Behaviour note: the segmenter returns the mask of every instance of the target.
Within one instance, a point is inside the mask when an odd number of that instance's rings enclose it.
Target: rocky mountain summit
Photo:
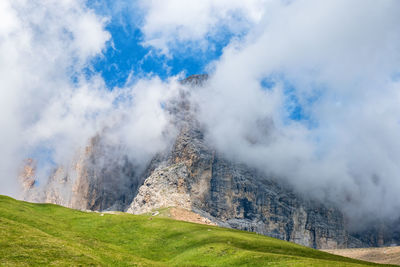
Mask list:
[[[171,114],[172,122],[179,132],[174,143],[167,150],[155,155],[145,168],[136,165],[130,161],[128,155],[119,152],[119,147],[111,147],[104,142],[101,134],[91,139],[87,147],[78,153],[69,165],[57,167],[49,178],[47,184],[40,188],[35,185],[35,168],[33,160],[28,161],[21,173],[20,178],[25,200],[54,203],[77,209],[92,210],[118,210],[136,214],[144,213],[164,207],[175,207],[193,211],[211,222],[221,226],[251,231],[311,247],[324,249],[373,246],[385,245],[400,241],[400,237],[394,229],[389,227],[378,227],[360,232],[349,232],[345,217],[341,211],[331,205],[317,202],[300,195],[288,185],[281,181],[268,176],[239,162],[229,160],[209,145],[204,135],[204,129],[195,118],[195,107],[191,106],[188,97],[190,90],[183,90],[179,97],[166,104],[166,110]],[[181,82],[183,88],[202,86],[207,80],[207,75],[194,75]],[[110,151],[118,157],[106,157]]]

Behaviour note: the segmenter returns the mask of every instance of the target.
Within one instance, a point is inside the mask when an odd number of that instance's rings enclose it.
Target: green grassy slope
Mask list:
[[[276,239],[241,231],[177,221],[171,219],[125,214],[118,215],[82,212],[50,204],[34,204],[15,200],[4,196],[0,196],[0,266],[49,265],[65,266],[86,265],[123,266],[264,266],[354,266],[375,265],[318,251]]]

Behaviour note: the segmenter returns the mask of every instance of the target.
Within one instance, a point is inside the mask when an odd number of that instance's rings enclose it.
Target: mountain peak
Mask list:
[[[191,75],[182,80],[181,83],[185,85],[190,85],[201,86],[208,80],[209,76],[208,74],[194,74],[196,75]]]

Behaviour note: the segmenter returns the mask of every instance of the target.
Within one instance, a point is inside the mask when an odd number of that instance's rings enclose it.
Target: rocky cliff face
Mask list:
[[[26,165],[25,172],[21,177],[26,199],[60,204],[69,207],[80,209],[102,210],[113,209],[139,214],[163,207],[176,207],[193,211],[211,222],[222,226],[251,231],[311,247],[324,249],[383,245],[400,239],[393,231],[386,231],[384,236],[380,230],[367,230],[360,233],[349,233],[342,213],[334,207],[321,203],[317,203],[299,195],[288,186],[241,163],[228,160],[212,148],[204,138],[204,131],[195,119],[194,111],[187,98],[188,91],[183,90],[180,96],[166,105],[166,109],[173,115],[173,122],[180,131],[172,148],[155,156],[144,170],[133,164],[116,147],[108,147],[102,142],[101,135],[93,138],[87,148],[75,158],[69,166],[60,166],[55,170],[41,194],[35,193],[34,167],[31,162]],[[183,86],[196,87],[206,82],[207,77],[199,75],[188,78],[182,82]],[[118,157],[106,157],[109,152]]]
[[[76,209],[87,210],[119,210],[123,211],[130,204],[138,189],[143,183],[144,177],[138,173],[142,170],[128,160],[126,155],[119,153],[119,147],[108,147],[99,135],[91,139],[87,147],[77,153],[74,159],[66,165],[56,167],[48,179],[47,184],[40,187],[34,187],[35,168],[31,160],[25,167],[19,179],[23,181],[24,193],[24,199],[30,201],[53,203]]]
[[[129,208],[128,212],[138,214],[162,207],[175,206],[191,209],[221,226],[251,231],[308,246],[318,248],[338,248],[362,246],[362,242],[350,236],[345,229],[344,219],[342,214],[336,209],[307,201],[297,196],[291,190],[275,181],[242,164],[230,162],[206,145],[202,132],[196,125],[188,123],[182,129],[171,152],[161,168],[156,169],[144,182]]]

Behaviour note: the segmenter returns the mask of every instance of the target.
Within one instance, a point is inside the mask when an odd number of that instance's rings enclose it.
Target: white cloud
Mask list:
[[[248,163],[276,176],[288,180],[300,191],[323,200],[336,202],[351,213],[362,216],[369,213],[385,216],[398,215],[400,182],[399,178],[400,142],[398,136],[400,132],[399,83],[391,78],[399,72],[400,60],[400,3],[396,1],[300,1],[284,1],[265,6],[264,16],[251,30],[244,41],[231,43],[225,50],[221,59],[214,63],[214,71],[209,87],[200,92],[195,98],[202,110],[201,120],[209,128],[209,137],[221,151],[234,158]],[[289,82],[292,87],[290,94],[296,97],[309,119],[304,121],[294,121],[288,118],[288,107],[291,103],[284,88]],[[260,81],[266,77],[275,80],[275,87],[266,90],[261,88]]]
[[[206,38],[217,38],[221,31],[226,30],[234,34],[239,34],[244,32],[251,25],[259,21],[262,15],[262,4],[267,1],[261,0],[251,0],[247,1],[233,0],[223,0],[215,1],[211,0],[201,1],[167,0],[152,0],[148,1],[140,1],[140,6],[145,13],[142,29],[145,39],[144,44],[149,45],[157,49],[162,53],[170,55],[170,50],[183,50],[182,44],[188,45],[192,42],[193,47],[197,49],[207,49],[209,44]]]
[[[87,145],[88,139],[100,132],[108,126],[115,126],[109,137],[125,143],[137,163],[143,163],[160,149],[165,147],[168,137],[165,131],[167,119],[160,105],[174,91],[173,81],[169,86],[157,79],[144,79],[136,85],[110,90],[106,87],[102,78],[97,73],[88,79],[85,75],[84,67],[90,67],[90,60],[95,56],[100,55],[111,35],[104,28],[107,20],[94,14],[82,1],[75,0],[33,1],[1,1],[0,8],[1,20],[0,37],[0,78],[2,82],[0,93],[0,144],[2,150],[0,156],[0,194],[16,194],[18,186],[16,181],[17,171],[21,166],[23,158],[39,151],[50,151],[51,161],[57,164],[68,164],[78,150]],[[37,172],[46,176],[45,170],[49,162],[41,162],[42,169]],[[38,177],[41,182],[45,182],[47,177]]]
[[[65,96],[71,100],[79,98],[79,92],[85,91],[85,87],[92,86],[92,81],[82,80],[82,84],[75,86],[71,80],[71,76],[75,71],[77,76],[91,57],[101,52],[106,42],[110,37],[108,33],[103,30],[104,20],[98,17],[85,7],[81,1],[68,0],[60,1],[11,1],[1,1],[0,8],[1,25],[0,30],[0,78],[2,82],[0,92],[0,139],[2,150],[0,168],[0,193],[12,193],[16,191],[15,174],[16,170],[20,165],[25,152],[29,150],[29,145],[43,133],[43,137],[56,133],[61,125],[64,131],[68,124],[66,118],[74,115],[68,114],[59,120],[51,122],[39,131],[30,129],[38,129],[37,123],[41,125],[52,116],[55,118],[65,106]],[[78,110],[87,108],[79,102],[79,107],[75,106],[67,107]],[[85,114],[74,114],[81,117]],[[92,104],[92,98],[87,101]],[[56,107],[57,102],[62,105]]]
[[[124,99],[117,108],[113,110],[112,119],[113,123],[108,123],[110,128],[105,136],[110,144],[121,145],[129,152],[128,155],[138,165],[146,167],[149,162],[156,153],[165,150],[174,141],[173,139],[176,135],[176,131],[175,126],[171,124],[171,119],[161,104],[165,103],[176,96],[179,91],[180,86],[176,77],[173,77],[166,82],[162,82],[159,78],[142,79],[132,86],[121,89],[120,96]]]

